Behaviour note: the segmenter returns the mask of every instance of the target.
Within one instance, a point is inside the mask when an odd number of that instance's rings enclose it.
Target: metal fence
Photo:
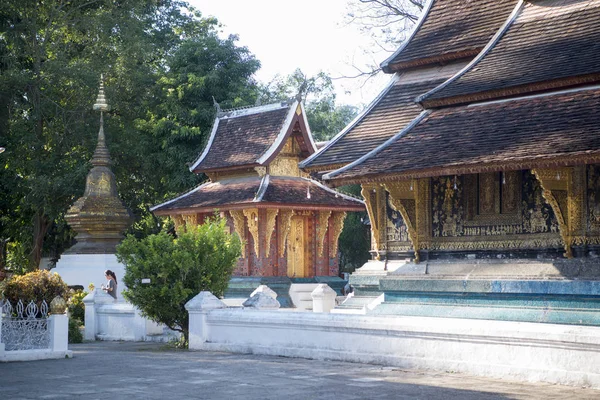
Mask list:
[[[5,350],[8,351],[42,349],[46,349],[50,347],[50,333],[48,319],[48,304],[43,300],[39,307],[32,301],[25,307],[23,301],[19,300],[15,306],[6,300],[0,302],[0,318],[2,318],[0,338],[1,342],[5,344]]]

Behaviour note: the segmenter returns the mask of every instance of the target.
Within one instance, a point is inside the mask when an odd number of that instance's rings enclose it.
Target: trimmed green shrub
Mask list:
[[[69,296],[69,288],[57,273],[52,273],[46,270],[38,270],[22,275],[15,275],[9,279],[4,288],[3,296],[14,305],[21,299],[27,305],[30,301],[34,301],[39,306],[44,299],[49,307],[51,302],[58,295],[67,301]]]
[[[83,336],[80,330],[80,326],[81,326],[80,322],[78,319],[70,318],[69,320],[68,331],[68,343],[82,343],[83,341]]]
[[[177,238],[163,232],[139,240],[129,235],[117,248],[117,259],[127,267],[123,281],[127,288],[123,293],[124,297],[140,309],[143,315],[172,329],[183,333],[186,343],[188,338],[189,315],[183,306],[201,291],[210,291],[217,297],[223,296],[237,261],[241,254],[241,243],[237,235],[227,233],[225,219],[213,217],[189,232],[180,234]],[[142,283],[142,279],[150,279],[150,283]]]
[[[74,291],[71,291],[70,296],[68,303],[68,309],[70,318],[78,320],[81,325],[85,324],[84,323],[85,317],[85,308],[84,304],[82,300],[88,293],[82,290],[78,290]]]

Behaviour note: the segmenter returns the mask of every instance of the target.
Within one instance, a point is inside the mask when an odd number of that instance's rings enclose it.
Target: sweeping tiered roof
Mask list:
[[[431,0],[425,5],[425,9],[416,27],[409,38],[394,54],[381,64],[383,71],[389,73],[417,66],[435,64],[477,55],[483,47],[499,28],[516,4],[518,0],[479,0],[475,1],[455,0]]]
[[[334,209],[340,211],[361,211],[365,208],[363,202],[330,189],[318,182],[301,176],[297,162],[315,151],[315,146],[306,121],[303,106],[297,101],[291,101],[218,113],[207,146],[190,170],[196,173],[217,173],[212,181],[207,182],[176,198],[154,207],[150,210],[159,215],[169,215],[173,213],[222,211],[249,208],[298,208],[306,210],[323,209]],[[271,167],[276,160],[282,161],[284,166]]]
[[[468,67],[444,84],[424,95],[418,100],[428,107],[463,103],[566,87],[600,80],[600,2],[592,0],[533,0],[528,2],[521,2],[503,27],[480,55],[474,59]]]
[[[397,135],[352,164],[326,175],[326,179],[344,180],[363,179],[367,177],[418,177],[530,168],[537,166],[555,166],[598,161],[600,152],[600,135],[598,114],[600,86],[593,86],[600,81],[600,28],[592,22],[600,19],[600,0],[539,0],[526,3],[520,2],[508,20],[477,58],[457,75],[420,98],[424,105],[471,104],[425,111]],[[477,103],[484,98],[492,101]]]
[[[422,16],[410,37],[392,56],[381,65],[384,71],[389,73],[402,71],[401,75],[396,75],[378,97],[353,121],[324,147],[301,163],[301,167],[313,171],[325,171],[341,167],[368,153],[403,128],[421,112],[421,107],[415,103],[415,98],[439,85],[462,68],[465,61],[460,65],[448,65],[443,68],[439,65],[475,56],[484,46],[509,15],[517,0],[501,1],[480,0],[467,2],[458,0],[433,0],[427,4]]]
[[[223,112],[218,113],[207,145],[200,157],[195,161],[190,170],[195,173],[211,171],[246,168],[264,165],[271,161],[284,144],[285,140],[296,127],[301,134],[297,138],[305,156],[314,153],[316,149],[306,121],[303,105],[297,101],[290,101]]]
[[[276,208],[327,209],[334,208],[340,211],[361,211],[364,207],[362,202],[356,199],[337,192],[313,180],[301,178],[266,175],[262,177],[249,177],[223,180],[216,182],[208,182],[177,198],[151,209],[158,215],[168,215],[173,209],[182,212],[188,211],[203,212],[208,212],[217,208],[223,211],[233,209],[278,207]]]
[[[333,179],[342,183],[345,179],[354,182],[375,178],[384,179],[392,177],[410,178],[505,170],[526,169],[538,166],[554,166],[571,164],[579,158],[583,162],[600,162],[600,87],[594,87],[480,104],[467,107],[455,107],[425,112],[403,131],[375,150],[352,164],[326,175],[325,179]]]

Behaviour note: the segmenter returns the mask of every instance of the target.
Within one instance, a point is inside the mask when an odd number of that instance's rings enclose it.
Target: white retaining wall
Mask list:
[[[5,346],[0,337],[0,362],[19,361],[27,361],[49,359],[72,358],[72,351],[68,349],[68,316],[64,314],[56,314],[48,316],[48,328],[50,335],[50,341],[49,348],[45,349],[5,351]],[[1,334],[2,317],[0,312],[0,332]]]
[[[84,336],[85,340],[105,340],[142,341],[163,340],[163,326],[155,323],[141,316],[139,310],[129,303],[121,300],[117,302],[109,295],[98,289],[96,289],[83,299],[85,306],[85,331]]]
[[[600,388],[600,327],[592,327],[496,321],[417,317],[386,317],[302,312],[281,310],[230,309],[208,292],[203,292],[186,305],[190,315],[190,349],[261,354],[370,363],[410,368],[460,372],[468,374],[527,381],[540,381],[568,385]]]

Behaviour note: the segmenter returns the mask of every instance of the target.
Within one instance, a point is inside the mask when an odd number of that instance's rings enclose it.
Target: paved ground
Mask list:
[[[267,356],[240,355],[227,353],[178,351],[159,344],[148,343],[94,342],[71,346],[75,358],[68,359],[10,363],[0,363],[0,400],[33,399],[172,399],[286,399],[348,400],[353,399],[541,399],[600,399],[600,391],[543,384],[529,384],[473,377],[458,374],[406,371],[388,367],[337,362],[328,362]]]

